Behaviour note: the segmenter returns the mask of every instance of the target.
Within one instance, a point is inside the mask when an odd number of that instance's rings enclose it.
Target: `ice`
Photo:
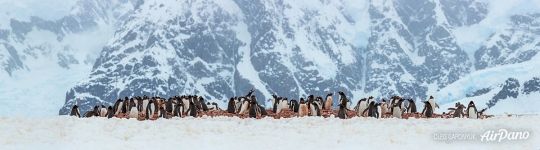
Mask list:
[[[525,141],[509,141],[502,143],[483,143],[479,141],[461,141],[449,142],[435,141],[433,137],[434,133],[449,132],[466,132],[480,134],[489,129],[523,130],[535,133],[540,132],[540,127],[531,123],[540,121],[540,116],[512,117],[498,117],[480,120],[474,119],[391,119],[356,118],[344,120],[333,118],[323,118],[313,117],[282,119],[244,119],[224,117],[208,118],[188,118],[162,119],[154,121],[143,121],[120,119],[90,118],[75,118],[65,116],[30,118],[0,117],[0,149],[101,149],[106,150],[111,149],[234,149],[238,150],[249,149],[400,149],[510,149],[530,149],[539,148],[540,138],[536,136],[531,136]]]

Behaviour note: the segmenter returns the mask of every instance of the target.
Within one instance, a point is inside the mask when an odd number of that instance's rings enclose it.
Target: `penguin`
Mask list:
[[[379,118],[380,114],[378,107],[380,106],[380,103],[377,103],[377,104],[373,101],[371,101],[367,109],[365,110],[364,110],[363,114],[366,114],[367,112],[367,116],[370,117]]]
[[[473,119],[477,119],[479,118],[477,109],[473,101],[470,101],[466,110],[468,117],[469,118]]]
[[[108,106],[107,111],[107,118],[111,118],[114,117],[114,113],[113,108],[112,106]]]
[[[299,109],[299,105],[297,101],[293,99],[294,100],[289,101],[289,108],[291,111],[292,109],[294,113],[298,113]]]
[[[283,109],[290,107],[288,106],[288,102],[287,98],[284,98],[278,101],[280,102],[278,103],[276,113],[281,113]]]
[[[147,110],[148,106],[149,108],[150,100],[146,98],[146,94],[144,97],[145,97],[144,100],[140,100],[139,113],[144,119],[149,119],[149,115],[152,115],[147,111],[148,109]]]
[[[262,116],[267,116],[268,114],[264,107],[260,105],[258,105],[260,112]]]
[[[408,101],[407,113],[417,113],[417,110],[414,100],[410,99],[406,100]]]
[[[173,116],[182,117],[184,117],[182,113],[184,108],[182,104],[181,103],[177,103],[175,107],[175,110],[173,110]]]
[[[323,109],[330,110],[331,110],[333,106],[332,107],[333,103],[333,96],[332,98],[333,93],[330,93],[326,95],[326,101],[324,103]]]
[[[323,103],[323,98],[319,96],[315,99],[314,103],[315,101],[315,104],[317,104],[319,110],[322,111],[323,109],[324,101]]]
[[[98,106],[94,106],[93,110],[89,111],[87,111],[84,115],[84,117],[88,118],[90,117],[99,116],[99,112],[97,111],[99,111]]]
[[[197,112],[198,112],[197,108],[198,109],[195,105],[193,101],[192,100],[189,104],[189,108],[188,113],[189,111],[189,116],[196,117],[197,117]]]
[[[190,106],[191,100],[191,96],[187,96],[187,97],[182,98],[182,102],[184,107],[184,112],[182,113],[187,114],[188,114],[188,111],[191,110],[191,104]]]
[[[248,99],[244,98],[241,98],[242,103],[241,106],[240,110],[238,114],[242,115],[248,113],[249,109],[248,111],[249,107],[249,103],[250,103]]]
[[[396,103],[392,104],[391,112],[393,117],[400,118],[402,118],[402,113],[403,113],[402,109],[402,105],[403,99],[401,99],[398,97],[395,98],[400,100],[395,100],[395,102]]]
[[[252,118],[256,118],[261,115],[261,111],[259,106],[258,105],[258,104],[254,95],[252,95],[250,101],[249,106],[250,104],[249,109],[249,117]]]
[[[78,118],[82,117],[81,116],[80,114],[79,107],[77,105],[73,105],[70,112],[70,116],[74,116]]]
[[[348,104],[350,101],[346,96],[344,93],[345,92],[339,91],[338,93],[340,96],[340,104],[344,105],[346,109],[349,109],[349,105]],[[344,102],[346,103],[343,103]]]
[[[318,104],[315,102],[311,102],[310,105],[311,109],[310,107],[310,112],[311,116],[321,116],[321,112],[319,104]]]
[[[147,106],[145,110],[147,115],[146,114],[146,119],[149,119],[154,117],[154,113],[155,115],[157,110],[156,108],[158,108],[156,103],[155,102],[154,98],[150,99],[149,98]]]
[[[430,103],[429,101],[424,101],[424,108],[422,112],[422,115],[428,118],[434,117],[433,116],[433,108]]]
[[[308,100],[307,104],[309,111],[309,116],[319,116],[321,115],[320,112],[319,105],[316,103],[313,95],[309,95],[311,96],[308,96]]]
[[[165,107],[162,105],[159,107],[159,117],[160,117],[164,118],[169,119],[170,117],[166,111]]]
[[[232,96],[229,100],[227,108],[227,112],[230,113],[234,114],[235,112],[235,102],[233,97]]]
[[[380,117],[382,118],[385,118],[386,117],[386,113],[389,112],[388,104],[385,99],[382,99],[381,106],[380,105],[381,111]]]
[[[337,105],[339,106],[338,114],[337,117],[341,119],[345,119],[349,118],[347,114],[347,109],[345,105],[341,104]]]
[[[115,103],[113,108],[114,114],[112,115],[116,116],[120,114],[121,112],[122,114],[123,106],[124,106],[123,101],[122,99],[118,99]]]
[[[368,107],[368,103],[369,104],[367,99],[365,98],[358,100],[356,107],[355,105],[355,110],[358,117],[362,117],[366,115],[364,114],[363,114]]]
[[[175,105],[173,103],[174,100],[171,98],[169,98],[165,103],[165,108],[166,112],[172,115],[174,108]]]
[[[131,118],[138,118],[139,112],[139,111],[133,100],[130,100],[130,106],[128,114],[128,119]]]
[[[276,96],[278,95],[273,94],[272,97],[273,97],[272,102],[273,106],[272,107],[272,111],[273,113],[277,113],[278,106],[279,100],[280,102],[280,97]]]
[[[242,103],[241,98],[242,97],[235,97],[234,102],[235,100],[235,112],[236,114],[240,112]]]
[[[209,110],[208,106],[206,105],[205,100],[201,95],[200,97],[199,95],[198,100],[201,106],[201,109],[205,112]]]
[[[101,109],[99,111],[100,117],[107,117],[108,113],[108,107],[107,109],[104,105],[100,105],[102,106],[98,109]]]
[[[453,114],[452,117],[455,118],[460,118],[464,117],[464,112],[465,106],[458,102],[458,103],[455,104],[455,107],[457,108],[450,109],[449,107],[449,110],[453,110]]]
[[[298,112],[300,117],[307,116],[309,112],[309,109],[303,97],[302,99],[301,97],[299,106],[299,110]]]
[[[432,96],[430,96],[428,100],[428,103],[429,101],[431,108],[432,106],[432,110],[435,111],[437,107],[438,109],[439,107],[439,105],[434,101],[434,97]]]

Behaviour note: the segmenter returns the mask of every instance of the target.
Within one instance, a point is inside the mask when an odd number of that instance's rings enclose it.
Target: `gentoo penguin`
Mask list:
[[[232,96],[229,100],[227,108],[227,112],[230,113],[234,113],[235,111],[235,102],[233,97]]]
[[[429,101],[431,108],[432,106],[432,110],[435,111],[437,107],[438,108],[439,108],[438,104],[434,101],[434,97],[432,96],[430,96],[428,100],[428,103]]]
[[[99,111],[100,117],[107,117],[108,111],[108,109],[103,105],[101,105],[99,109],[101,109]]]
[[[339,91],[338,93],[340,96],[340,104],[344,105],[346,109],[349,109],[349,105],[348,104],[350,101],[346,96],[344,93],[345,92]]]
[[[116,116],[120,114],[121,112],[122,114],[123,106],[124,106],[123,101],[122,99],[118,99],[115,103],[113,107],[114,114],[112,115]]]
[[[341,119],[345,119],[349,118],[347,114],[347,109],[345,105],[341,104],[337,105],[339,106],[338,114],[337,117]]]
[[[209,110],[208,106],[206,105],[205,100],[202,96],[198,96],[198,100],[200,104],[201,107],[200,107],[202,111],[206,112],[207,111]]]
[[[87,111],[84,115],[84,117],[88,117],[86,118],[90,117],[99,116],[99,112],[97,111],[99,111],[98,106],[94,106],[93,110],[89,111]]]
[[[268,114],[264,107],[260,105],[258,105],[261,115],[264,116],[268,115]]]
[[[135,101],[132,99],[131,98],[129,105],[128,119],[131,118],[138,118],[139,111],[136,105],[135,106]]]
[[[313,95],[310,95],[308,98],[308,102],[307,102],[309,110],[309,115],[312,116],[321,116],[320,109],[319,105],[316,103]]]
[[[357,106],[355,106],[355,109],[357,116],[362,117],[367,115],[364,114],[365,110],[367,110],[369,104],[367,99],[366,98],[362,98],[364,99],[360,99],[357,103]]]
[[[422,112],[422,115],[428,118],[434,117],[433,116],[433,108],[429,102],[430,101],[424,101],[424,108]]]
[[[107,109],[108,114],[107,112],[107,118],[112,118],[114,115],[113,107],[111,106],[110,105]]]
[[[173,111],[173,117],[175,116],[180,117],[184,117],[182,112],[183,112],[184,107],[183,106],[181,103],[177,103],[176,105],[175,103],[175,109]]]
[[[478,119],[479,118],[477,109],[473,101],[470,101],[469,103],[466,111],[468,115],[468,118],[474,119]]]
[[[73,105],[73,107],[71,109],[70,116],[75,116],[79,118],[81,117],[79,109],[77,105]]]
[[[189,104],[189,108],[188,113],[189,111],[189,116],[196,117],[197,117],[198,110],[196,109],[198,109],[195,105],[193,101],[192,100]]]
[[[261,116],[261,111],[256,99],[254,95],[252,95],[250,99],[249,108],[249,117],[252,118],[258,118],[256,117]]]
[[[410,99],[406,100],[408,101],[407,113],[416,113],[417,111],[417,110],[414,100]]]
[[[242,97],[236,97],[234,98],[235,104],[235,113],[238,114],[240,112],[242,103],[241,99],[240,98]]]
[[[319,109],[319,110],[323,110],[323,104],[324,106],[323,98],[319,96],[315,99],[314,103],[315,102],[316,103]]]
[[[299,106],[299,110],[298,112],[300,117],[307,116],[309,112],[309,110],[308,106],[305,101],[303,97],[302,99],[301,97]]]
[[[273,106],[272,104],[272,111],[273,113],[277,113],[278,106],[278,102],[279,103],[281,98],[274,94],[271,96],[273,97],[272,102]]]
[[[279,114],[282,110],[289,108],[288,101],[288,100],[289,99],[285,98],[283,99],[279,102],[278,111]]]
[[[398,98],[400,97],[397,97],[395,98],[400,100],[395,100],[395,102],[396,103],[392,104],[391,112],[393,117],[400,118],[402,118],[402,112],[403,114],[402,107],[402,102],[405,100]]]
[[[367,114],[368,117],[372,117],[379,118],[380,113],[379,112],[378,106],[380,106],[380,102],[379,104],[377,104],[373,101],[371,101],[367,109],[365,110],[364,110],[363,114],[364,114],[368,113]]]
[[[192,102],[191,96],[186,96],[182,98],[182,103],[184,107],[184,112],[182,113],[187,114],[188,114],[188,110],[191,110],[191,104],[190,106],[191,100]]]
[[[240,110],[238,114],[242,114],[241,115],[248,113],[249,104],[250,104],[249,100],[247,98],[241,97],[240,99],[242,102]]]
[[[332,93],[329,93],[328,95],[327,93],[326,100],[324,103],[323,109],[330,110],[332,109],[333,101]]]
[[[294,113],[298,113],[299,107],[299,106],[298,102],[294,99],[293,98],[290,102],[289,100],[289,109],[293,111]]]
[[[385,116],[387,112],[389,112],[388,104],[385,99],[382,99],[381,106],[380,105],[381,109],[381,113],[380,116],[381,118],[385,118],[387,116]]]
[[[455,107],[457,108],[454,108],[453,113],[453,118],[460,118],[464,117],[464,112],[465,106],[458,102],[458,103],[455,104]]]

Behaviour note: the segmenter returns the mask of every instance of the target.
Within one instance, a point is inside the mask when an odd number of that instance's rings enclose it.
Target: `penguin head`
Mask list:
[[[473,101],[470,101],[468,105],[470,107],[474,107],[475,105]]]
[[[430,95],[429,99],[433,99],[435,97],[431,96]]]

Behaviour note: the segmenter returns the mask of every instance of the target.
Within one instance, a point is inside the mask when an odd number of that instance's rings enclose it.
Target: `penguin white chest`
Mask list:
[[[393,117],[400,118],[402,117],[402,110],[398,107],[394,107],[393,110]]]
[[[100,112],[100,116],[103,117],[105,117],[107,114],[107,109],[105,108],[101,108]]]
[[[138,109],[137,111],[136,107],[132,107],[129,113],[129,118],[137,118],[138,116]]]
[[[473,108],[469,109],[468,115],[469,113],[469,118],[476,119],[478,118],[477,112],[476,112]]]

